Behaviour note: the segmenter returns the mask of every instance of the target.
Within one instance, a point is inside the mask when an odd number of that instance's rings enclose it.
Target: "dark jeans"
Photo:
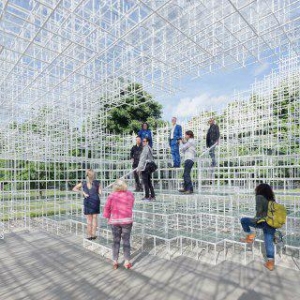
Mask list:
[[[189,159],[185,161],[184,166],[184,171],[183,175],[184,183],[184,190],[187,191],[193,191],[193,187],[190,174],[191,172],[192,166],[193,168],[194,162],[191,160]]]
[[[180,162],[181,164],[180,157],[178,141],[174,139],[170,140],[170,142],[171,152],[173,160],[173,166],[176,167],[180,167]]]
[[[138,173],[135,171],[133,173],[135,181],[136,190],[141,190],[142,188],[142,187]],[[133,165],[133,169],[134,169],[138,166]]]
[[[119,255],[120,243],[122,237],[123,245],[124,259],[126,260],[130,260],[130,238],[132,226],[132,222],[131,224],[117,225],[111,225],[113,238],[112,253],[113,259],[114,261],[118,260]]]
[[[217,163],[216,164],[215,154],[215,150],[216,146],[214,147],[213,148],[209,150],[209,154],[212,160],[211,167],[216,167]]]
[[[258,228],[263,229],[266,254],[267,258],[275,259],[274,258],[274,252],[275,254],[274,248],[274,244],[273,242],[276,229],[270,226],[265,222],[262,222],[257,224],[255,220],[252,218],[247,218],[245,217],[241,219],[241,224],[243,228],[243,229],[246,233],[250,233],[251,231],[250,227]]]
[[[152,180],[152,173],[144,171],[142,173],[142,178],[144,186],[145,192],[145,198],[149,198],[149,190],[151,193],[151,197],[154,198],[155,196],[154,187],[153,189]]]

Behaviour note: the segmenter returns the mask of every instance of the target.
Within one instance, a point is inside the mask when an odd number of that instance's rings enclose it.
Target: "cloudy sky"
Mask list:
[[[231,101],[235,90],[243,91],[250,89],[252,83],[254,83],[255,79],[259,80],[269,73],[274,66],[274,61],[270,61],[259,64],[252,65],[245,68],[229,72],[222,72],[215,74],[209,74],[202,78],[198,78],[193,80],[189,78],[182,78],[181,85],[184,91],[175,94],[165,95],[159,97],[155,97],[157,101],[163,104],[163,119],[168,120],[173,116],[177,116],[182,121],[187,120],[196,114],[197,110],[221,110],[227,103]]]

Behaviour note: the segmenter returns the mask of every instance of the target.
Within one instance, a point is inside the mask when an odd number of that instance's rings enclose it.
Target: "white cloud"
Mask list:
[[[253,71],[253,74],[254,76],[258,76],[264,73],[269,69],[270,65],[267,63],[261,63],[263,64],[259,64]]]
[[[230,100],[231,99],[227,96],[223,95],[216,97],[211,95],[207,93],[205,93],[193,98],[188,97],[180,99],[177,105],[173,107],[172,112],[172,116],[176,116],[179,118],[188,118],[194,116],[195,116],[198,111],[207,110],[218,110],[224,107]]]

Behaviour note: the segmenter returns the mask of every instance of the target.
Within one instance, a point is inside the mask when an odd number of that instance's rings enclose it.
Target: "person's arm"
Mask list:
[[[183,152],[185,151],[192,146],[193,146],[193,143],[189,141],[185,142],[186,143],[183,142],[180,147]]]
[[[149,144],[152,149],[153,142],[152,139],[152,133],[150,129],[149,131]]]
[[[133,159],[134,157],[134,145],[131,149],[130,154],[130,158]]]
[[[179,125],[179,138],[177,139],[182,139],[182,127],[183,126]]]
[[[209,148],[209,132],[208,130],[206,137],[206,147]]]
[[[174,133],[174,139],[178,140],[177,141],[181,138],[182,132],[181,126],[177,124],[176,126],[175,124]]]
[[[100,184],[99,185],[98,190],[98,194],[101,195],[102,194],[102,190]]]
[[[263,196],[259,195],[256,195],[256,214],[255,219],[258,219],[262,218],[263,214],[263,204],[264,200],[265,200]]]
[[[131,209],[133,208],[134,204],[134,196],[132,192],[128,191],[127,198],[128,207]]]
[[[143,150],[140,156],[139,165],[138,163],[137,171],[139,171],[143,170],[145,165],[148,151],[149,151],[147,146],[144,146]]]
[[[106,203],[105,204],[103,213],[103,217],[109,219],[111,215],[111,203],[112,195],[110,195],[107,199]]]
[[[220,137],[220,133],[219,126],[218,125],[214,125],[216,126],[216,141],[218,142]]]
[[[83,198],[87,198],[89,195],[85,193],[82,189],[82,183],[78,183],[72,190],[75,192],[76,192],[83,193],[81,194],[85,197]]]

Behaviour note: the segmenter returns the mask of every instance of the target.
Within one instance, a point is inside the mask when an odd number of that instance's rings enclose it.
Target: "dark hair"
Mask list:
[[[194,135],[192,131],[190,130],[189,130],[185,132],[185,134],[190,136],[190,138],[194,138]]]
[[[149,140],[150,140],[148,137],[144,137],[143,140],[146,140],[149,144]]]
[[[143,130],[143,126],[146,125],[147,126],[147,130],[149,130],[149,126],[148,123],[144,122],[143,124],[142,122],[142,128]]]
[[[263,183],[257,186],[255,190],[255,195],[261,195],[265,197],[268,201],[275,201],[275,196],[273,191],[270,185]]]

